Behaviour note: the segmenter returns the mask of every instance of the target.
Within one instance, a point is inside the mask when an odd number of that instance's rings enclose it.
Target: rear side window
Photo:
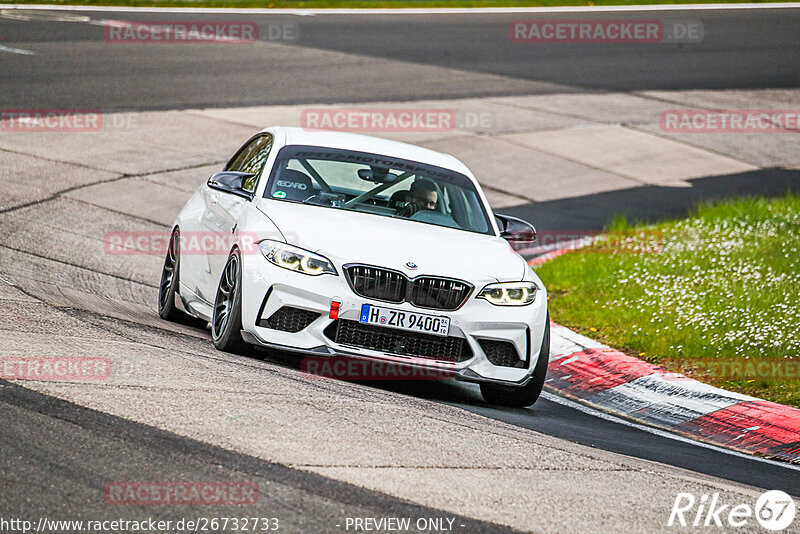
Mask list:
[[[271,134],[262,134],[249,141],[230,161],[225,168],[226,171],[230,171],[250,173],[256,175],[246,180],[243,184],[246,191],[254,191],[257,182],[263,170],[272,148],[273,142],[273,138]]]

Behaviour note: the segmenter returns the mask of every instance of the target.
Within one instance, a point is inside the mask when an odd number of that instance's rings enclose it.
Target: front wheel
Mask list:
[[[242,323],[241,314],[241,257],[238,250],[233,250],[230,255],[221,276],[216,295],[211,324],[213,345],[219,350],[235,353],[242,353],[248,345],[243,340],[241,334]]]
[[[525,407],[533,405],[538,399],[543,388],[549,362],[550,344],[550,325],[548,312],[546,324],[538,360],[532,378],[525,386],[519,387],[501,385],[483,382],[480,386],[482,396],[489,404],[512,407]]]

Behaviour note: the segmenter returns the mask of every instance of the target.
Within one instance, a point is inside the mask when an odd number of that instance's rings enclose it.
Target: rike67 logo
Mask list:
[[[763,528],[770,531],[781,531],[788,528],[792,523],[796,514],[796,506],[791,496],[781,490],[772,490],[764,493],[757,500],[754,507],[749,504],[721,504],[719,492],[708,495],[703,495],[698,499],[695,495],[688,493],[678,493],[668,520],[667,526],[692,527],[743,527],[753,525],[753,519]]]

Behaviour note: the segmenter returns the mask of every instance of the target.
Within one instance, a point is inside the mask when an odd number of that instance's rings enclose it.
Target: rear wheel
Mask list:
[[[525,386],[518,387],[487,383],[482,383],[480,387],[482,396],[490,404],[513,407],[524,407],[533,405],[538,399],[543,388],[549,362],[550,344],[550,325],[548,312],[544,334],[538,360],[531,379]]]
[[[243,341],[241,334],[242,323],[241,314],[241,257],[239,251],[235,249],[230,255],[223,271],[217,290],[211,323],[212,331],[212,341],[217,349],[228,352],[243,353],[247,347],[247,343]]]
[[[179,278],[180,248],[180,234],[178,228],[174,229],[169,241],[167,253],[165,258],[159,290],[158,303],[158,311],[161,318],[170,321],[179,321],[183,316],[182,312],[175,305],[175,300],[178,288]]]

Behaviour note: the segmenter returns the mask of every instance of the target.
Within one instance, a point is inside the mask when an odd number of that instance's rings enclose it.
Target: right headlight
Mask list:
[[[499,306],[522,306],[531,304],[535,299],[538,288],[534,282],[503,282],[501,283],[493,283],[486,286],[478,293],[477,298],[481,298],[486,300],[492,304]]]
[[[336,276],[337,273],[332,263],[326,258],[320,255],[295,246],[280,242],[271,240],[266,240],[259,243],[259,249],[266,259],[279,267],[308,275],[315,276],[326,274],[332,274]]]

